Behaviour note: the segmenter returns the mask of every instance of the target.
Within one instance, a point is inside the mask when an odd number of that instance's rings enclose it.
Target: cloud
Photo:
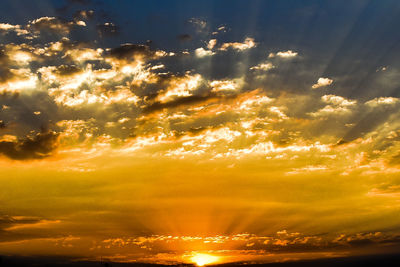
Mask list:
[[[24,224],[24,225],[28,224],[32,224],[37,223],[41,221],[41,219],[37,217],[23,216],[14,216],[4,215],[0,215],[0,226],[2,230],[5,228],[7,228],[14,224]]]
[[[91,92],[88,90],[83,90],[76,94],[73,93],[71,94],[66,93],[59,90],[53,90],[50,94],[54,97],[55,102],[71,107],[77,106],[78,107],[87,104],[101,104],[108,105],[126,103],[136,104],[140,99],[133,93],[129,90],[121,89],[117,91],[97,91]]]
[[[67,1],[73,4],[80,4],[84,5],[89,4],[93,1],[90,0],[69,0]]]
[[[311,112],[308,114],[314,117],[320,117],[334,115],[343,115],[350,114],[351,112],[351,108],[355,106],[357,103],[357,101],[353,100],[346,99],[340,96],[332,95],[325,95],[321,97],[322,102],[323,102],[329,105],[327,105],[321,109],[316,112]]]
[[[323,77],[319,78],[316,84],[312,85],[312,88],[315,89],[322,87],[331,85],[333,82],[333,80],[328,78],[324,78]]]
[[[275,57],[286,58],[293,58],[299,55],[298,54],[298,53],[291,50],[286,50],[288,51],[282,51],[275,53],[270,53],[268,57],[271,58]]]
[[[215,39],[210,39],[207,45],[207,49],[202,48],[197,48],[195,51],[195,55],[200,58],[208,56],[211,56],[215,54],[216,53],[212,51],[213,49],[216,45],[217,44],[217,40]]]
[[[0,34],[6,34],[11,32],[15,32],[17,35],[18,36],[22,36],[27,35],[30,33],[20,25],[14,25],[7,23],[0,23]]]
[[[192,36],[188,34],[181,34],[176,37],[181,41],[190,41],[192,40]]]
[[[0,23],[0,30],[4,31],[13,30],[20,28],[20,25],[12,25],[8,23]]]
[[[16,217],[14,217],[14,222],[17,221],[18,223],[3,229],[6,231],[16,231],[30,229],[41,229],[46,228],[54,224],[60,223],[62,221],[58,220],[50,220],[40,219],[42,220],[24,222],[23,220],[15,220]]]
[[[217,39],[212,39],[210,40],[209,41],[207,47],[207,48],[211,50],[212,49],[216,46],[217,42]]]
[[[107,37],[116,35],[119,33],[119,29],[115,24],[110,22],[107,22],[103,24],[99,24],[96,26],[97,30],[98,33],[100,37]]]
[[[303,252],[317,250],[328,250],[342,248],[351,246],[356,248],[362,246],[374,244],[396,243],[400,242],[399,236],[395,234],[388,234],[380,232],[373,232],[349,234],[350,235],[342,234],[332,236],[324,235],[308,235],[297,232],[291,232],[283,230],[269,235],[260,235],[245,233],[230,235],[206,236],[177,236],[157,235],[134,237],[119,237],[104,239],[99,244],[99,249],[110,248],[132,248],[138,246],[150,250],[156,250],[165,244],[169,244],[178,247],[185,247],[186,244],[206,245],[213,249],[224,250],[234,247],[238,250],[248,251],[250,254],[254,249],[263,250],[269,250],[277,252],[292,251]]]
[[[344,98],[344,97],[333,95],[325,95],[321,97],[321,100],[326,103],[332,104],[338,106],[352,106],[356,104],[358,102],[354,100],[349,100]]]
[[[59,65],[61,66],[57,66],[53,71],[54,73],[59,75],[62,76],[70,76],[78,73],[82,71],[80,68],[74,65]]]
[[[0,141],[0,153],[11,159],[20,160],[41,159],[50,156],[55,149],[57,148],[58,144],[58,134],[54,132],[48,131],[50,132],[39,133],[33,136],[28,136],[23,139],[19,139],[15,141]]]
[[[240,90],[244,83],[243,79],[235,79],[231,80],[217,80],[210,82],[210,86],[212,87],[212,92],[237,92]]]
[[[182,77],[176,77],[169,81],[169,86],[165,89],[160,92],[157,97],[156,100],[162,103],[166,103],[179,98],[193,96],[195,90],[200,86],[202,79],[201,75],[198,74],[194,75],[186,75]]]
[[[187,21],[190,23],[195,27],[198,32],[203,32],[207,30],[208,26],[207,21],[203,19],[199,18],[191,18]]]
[[[168,108],[174,108],[185,107],[189,105],[193,105],[193,104],[206,102],[212,99],[216,99],[218,97],[214,94],[204,94],[202,95],[192,95],[181,97],[176,98],[173,100],[168,101],[163,103],[158,101],[152,103],[144,107],[143,108],[143,112],[146,114],[155,112]]]
[[[333,240],[332,239],[332,243],[335,243],[343,245],[348,245],[352,246],[357,247],[375,244],[377,243],[380,244],[397,243],[397,245],[400,241],[400,236],[395,234],[396,235],[387,234],[380,232],[369,232],[365,233],[360,233],[345,235],[347,234],[342,234]]]
[[[222,33],[226,33],[228,30],[227,26],[223,25],[219,26],[213,33],[212,31],[212,35],[216,35]]]
[[[375,98],[364,103],[370,107],[387,106],[394,105],[398,103],[399,103],[399,98],[389,97],[378,97],[380,98]]]
[[[70,22],[62,20],[62,19],[54,17],[42,17],[31,21],[30,22],[27,26],[28,29],[31,29],[35,31],[46,31],[58,34],[65,35],[69,34],[72,29],[77,26],[86,26],[86,23],[83,21],[70,21]]]
[[[195,55],[200,58],[213,55],[215,53],[210,50],[206,50],[203,48],[197,48],[195,51]]]
[[[385,185],[378,188],[372,188],[367,194],[367,196],[376,197],[381,197],[398,198],[400,195],[400,185]],[[397,164],[399,163],[398,154],[397,157],[393,158],[391,164]]]
[[[4,49],[1,49],[0,52],[0,83],[3,83],[11,79],[15,76],[11,70],[10,70],[9,66],[11,63],[9,58],[5,53]]]
[[[225,51],[229,49],[232,49],[241,51],[256,47],[257,45],[253,38],[247,37],[244,41],[243,43],[237,42],[223,43],[219,49],[220,50]]]
[[[271,63],[261,63],[257,65],[250,68],[250,70],[265,71],[271,70],[271,69],[275,68],[273,64]]]
[[[0,247],[2,243],[14,242],[29,241],[47,236],[48,236],[48,233],[42,233],[50,228],[61,222],[60,220],[55,220],[34,216],[20,216],[0,215],[0,232],[2,235],[2,239],[0,242]]]
[[[93,10],[79,10],[75,12],[74,16],[73,16],[75,20],[88,20],[93,18],[95,13]]]
[[[328,170],[328,167],[323,165],[311,165],[300,168],[295,168],[288,172],[287,173],[287,174],[292,175],[300,174],[304,175],[306,173],[315,172],[319,172]]]
[[[155,52],[150,50],[149,46],[145,45],[127,43],[127,44],[120,45],[119,47],[110,49],[108,52],[111,57],[122,60],[128,60],[137,57],[141,58],[148,59],[152,58],[156,54]]]

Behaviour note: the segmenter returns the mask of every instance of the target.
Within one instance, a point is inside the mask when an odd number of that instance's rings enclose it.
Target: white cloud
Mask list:
[[[320,87],[332,85],[333,81],[332,79],[320,77],[317,82],[317,83],[311,86],[313,87],[311,88],[316,89]]]
[[[261,63],[257,65],[250,68],[250,70],[258,70],[267,71],[274,68],[273,64],[269,63]]]
[[[204,20],[199,18],[192,18],[188,20],[188,22],[193,24],[197,30],[198,32],[202,32],[202,31],[206,30],[207,26],[207,21]]]
[[[328,104],[323,108],[319,110],[316,112],[309,113],[310,116],[315,117],[321,117],[331,115],[343,115],[351,113],[351,108],[358,103],[357,102],[356,100],[349,100],[344,98],[340,96],[332,95],[325,95],[321,97],[322,101]]]
[[[19,25],[13,25],[6,23],[0,23],[0,29],[3,30],[13,30],[17,28],[20,28]]]
[[[211,39],[208,44],[207,47],[207,48],[211,50],[212,49],[214,48],[217,43],[217,40],[215,39]]]
[[[298,54],[298,53],[291,50],[287,50],[289,51],[282,51],[275,53],[277,54],[273,53],[270,53],[268,57],[271,58],[275,57],[275,56],[283,58],[292,58],[297,56]]]
[[[213,88],[212,91],[215,92],[219,92],[223,91],[227,92],[231,91],[232,92],[236,91],[241,87],[242,87],[244,82],[243,79],[235,79],[233,80],[217,80],[210,82],[211,87]]]
[[[378,97],[380,98],[375,98],[366,102],[365,104],[371,107],[376,107],[382,105],[393,105],[399,102],[399,98],[387,97]]]
[[[195,55],[200,58],[213,55],[214,54],[211,50],[207,50],[203,48],[197,48],[195,51]]]
[[[248,49],[255,47],[257,45],[254,40],[254,38],[247,37],[244,41],[243,43],[238,42],[224,43],[219,49],[224,51],[228,49],[229,48],[242,51]]]
[[[0,23],[0,32],[8,32],[15,31],[18,36],[22,35],[26,35],[30,33],[27,30],[23,29],[22,29],[21,25],[14,25],[6,23]]]
[[[340,96],[332,95],[325,95],[321,97],[321,100],[326,103],[332,104],[338,106],[351,106],[356,104],[358,102],[354,100],[353,101],[351,100],[346,99]]]

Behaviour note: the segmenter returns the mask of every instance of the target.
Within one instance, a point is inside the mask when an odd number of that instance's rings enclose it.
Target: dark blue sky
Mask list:
[[[340,93],[350,97],[363,96],[367,99],[376,95],[376,88],[389,83],[375,77],[377,68],[384,66],[398,67],[400,60],[400,37],[398,28],[400,24],[400,2],[396,0],[370,1],[363,0],[337,1],[308,0],[304,1],[287,0],[277,1],[184,1],[180,0],[168,1],[103,1],[97,0],[39,1],[7,0],[0,3],[0,12],[2,21],[14,24],[25,24],[30,20],[44,16],[55,16],[71,20],[78,10],[93,10],[95,15],[89,24],[93,29],[98,25],[108,22],[114,23],[117,28],[116,34],[99,37],[95,29],[92,33],[84,32],[74,32],[72,37],[80,41],[95,42],[104,47],[114,47],[126,42],[143,43],[151,39],[153,48],[175,51],[200,47],[212,37],[210,33],[223,24],[228,28],[227,32],[218,36],[219,41],[233,41],[242,40],[246,37],[253,37],[259,44],[260,49],[253,53],[254,58],[262,57],[259,51],[290,50],[299,51],[305,58],[301,66],[321,74],[340,78],[335,84],[340,86]],[[390,86],[381,89],[380,94],[398,96],[398,85],[390,80]],[[192,17],[207,22],[207,28],[200,32],[193,24],[188,22]],[[176,37],[185,34],[191,35],[191,40],[183,42]],[[293,78],[295,84],[299,84],[298,79]],[[290,73],[295,70],[289,68],[286,72]]]

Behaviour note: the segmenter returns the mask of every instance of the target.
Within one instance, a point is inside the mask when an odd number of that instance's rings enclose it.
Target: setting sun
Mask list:
[[[199,253],[197,254],[195,254],[192,258],[191,256],[191,261],[197,265],[198,266],[203,266],[208,264],[215,263],[219,260],[219,257],[211,255]]]

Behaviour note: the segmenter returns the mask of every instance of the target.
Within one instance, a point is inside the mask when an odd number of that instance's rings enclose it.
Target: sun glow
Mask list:
[[[198,266],[204,266],[212,263],[216,263],[219,259],[219,257],[207,254],[200,253],[196,253],[191,257],[191,261],[197,265]]]

